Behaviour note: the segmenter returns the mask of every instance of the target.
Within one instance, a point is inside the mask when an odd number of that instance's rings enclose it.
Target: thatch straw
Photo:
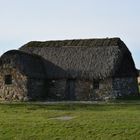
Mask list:
[[[9,51],[3,54],[0,59],[1,61],[0,69],[1,67],[2,69],[3,65],[8,64],[9,66],[10,67],[17,68],[24,74],[30,77],[35,78],[45,78],[45,72],[44,65],[42,61],[42,58],[39,56],[34,54],[30,54],[20,51],[16,50],[13,50]]]
[[[118,38],[107,38],[103,39],[95,39],[75,40],[53,41],[49,41],[43,42],[33,41],[26,44],[20,48],[20,50],[28,53],[35,54],[42,56],[44,59],[46,69],[47,77],[52,79],[53,78],[70,78],[91,79],[103,79],[109,77],[124,77],[137,76],[135,65],[130,52],[124,43]]]

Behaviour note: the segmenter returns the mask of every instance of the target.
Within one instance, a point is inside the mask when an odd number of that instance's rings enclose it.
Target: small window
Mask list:
[[[12,75],[5,75],[5,84],[8,85],[12,84]]]
[[[93,84],[93,88],[95,89],[99,89],[99,81],[94,81]]]

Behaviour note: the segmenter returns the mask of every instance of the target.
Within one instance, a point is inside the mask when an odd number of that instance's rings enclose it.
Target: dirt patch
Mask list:
[[[59,116],[61,117],[50,118],[52,121],[52,119],[55,120],[59,120],[66,121],[74,119],[76,117],[68,116]]]

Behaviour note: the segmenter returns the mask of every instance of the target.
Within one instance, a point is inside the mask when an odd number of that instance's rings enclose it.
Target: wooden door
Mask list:
[[[71,79],[68,79],[66,85],[66,96],[67,100],[75,100],[75,80]]]

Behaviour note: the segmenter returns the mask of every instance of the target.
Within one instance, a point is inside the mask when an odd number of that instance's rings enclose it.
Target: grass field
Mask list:
[[[0,140],[127,140],[140,140],[140,103],[138,100],[137,103],[131,102],[133,103],[124,103],[120,104],[116,103],[104,104],[106,103],[100,104],[52,104],[48,105],[30,104],[0,104]]]

